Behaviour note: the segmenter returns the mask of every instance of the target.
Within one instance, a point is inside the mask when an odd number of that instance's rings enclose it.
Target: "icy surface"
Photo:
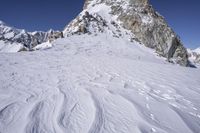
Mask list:
[[[200,70],[191,68],[181,67],[177,65],[170,64],[157,56],[150,50],[136,43],[132,43],[118,38],[111,38],[105,35],[93,36],[84,35],[78,36],[74,36],[64,39],[60,39],[55,42],[52,48],[33,52],[24,52],[11,54],[7,53],[0,53],[0,132],[3,133],[199,133],[200,129]]]

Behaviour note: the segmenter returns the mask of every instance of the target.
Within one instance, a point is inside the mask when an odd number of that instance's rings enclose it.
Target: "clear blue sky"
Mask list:
[[[1,20],[10,25],[30,31],[41,30],[45,31],[51,28],[57,30],[62,30],[65,25],[71,20],[81,11],[84,1],[85,0],[1,0],[0,13],[0,20]],[[181,38],[185,46],[190,48],[194,48],[200,46],[200,0],[150,0],[155,9],[162,15],[164,16],[169,24],[174,30]]]

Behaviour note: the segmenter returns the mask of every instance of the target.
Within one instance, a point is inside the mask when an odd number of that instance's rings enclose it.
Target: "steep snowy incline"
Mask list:
[[[200,70],[172,65],[157,57],[153,51],[143,47],[118,38],[111,38],[102,34],[98,36],[85,35],[77,36],[76,35],[63,39],[57,40],[51,49],[29,52],[25,52],[10,54],[8,53],[0,54],[0,132],[3,133],[198,133],[200,129]]]

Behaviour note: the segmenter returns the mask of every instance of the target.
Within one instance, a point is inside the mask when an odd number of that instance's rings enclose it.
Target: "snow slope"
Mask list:
[[[97,36],[87,35],[73,36],[55,41],[52,48],[33,52],[9,53],[0,53],[0,132],[3,133],[199,133],[200,129],[200,69],[195,69],[182,67],[168,63],[156,55],[152,50],[148,49],[141,45],[117,38],[101,34]]]

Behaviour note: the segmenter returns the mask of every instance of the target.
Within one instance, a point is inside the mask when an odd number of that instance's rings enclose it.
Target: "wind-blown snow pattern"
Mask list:
[[[51,49],[40,50],[32,52],[8,53],[0,53],[0,132],[3,133],[199,133],[200,129],[200,70],[191,68],[182,67],[168,63],[156,55],[152,50],[140,45],[136,42],[131,42],[121,38],[114,38],[105,34],[99,34],[98,36],[85,34],[80,36],[76,35],[54,41]]]

